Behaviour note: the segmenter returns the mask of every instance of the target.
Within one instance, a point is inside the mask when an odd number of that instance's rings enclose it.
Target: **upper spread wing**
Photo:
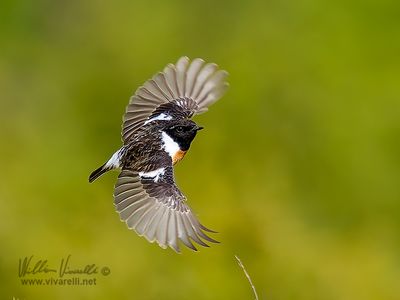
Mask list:
[[[145,123],[150,118],[156,116],[155,111],[164,104],[168,104],[177,106],[181,108],[183,116],[190,117],[194,114],[205,112],[209,106],[219,99],[227,89],[228,85],[225,81],[228,72],[222,70],[218,70],[218,65],[211,63],[205,63],[203,59],[197,58],[191,62],[187,57],[181,57],[175,65],[170,64],[165,67],[164,71],[157,74],[151,79],[145,82],[143,86],[139,87],[135,93],[131,98],[123,118],[122,133],[122,137],[125,144],[128,141],[133,133]],[[166,110],[164,105],[164,111]]]
[[[180,252],[178,241],[179,239],[188,247],[197,251],[191,240],[203,246],[209,246],[200,239],[201,238],[211,242],[217,242],[206,235],[203,231],[213,232],[202,225],[201,225],[189,207],[185,203],[186,199],[174,183],[172,166],[166,168],[162,168],[152,172],[146,173],[137,173],[127,169],[123,169],[117,180],[114,193],[114,202],[121,219],[125,222],[130,229],[134,229],[140,236],[144,236],[151,242],[157,241],[162,248],[171,247],[176,251]]]

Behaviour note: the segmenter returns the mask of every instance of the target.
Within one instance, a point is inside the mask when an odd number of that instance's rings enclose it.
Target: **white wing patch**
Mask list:
[[[163,130],[162,133],[162,140],[164,144],[163,143],[163,148],[169,155],[172,159],[173,159],[175,155],[180,149],[179,145],[166,133]]]
[[[148,178],[153,178],[153,181],[158,182],[160,178],[160,176],[164,175],[165,171],[165,168],[160,168],[155,170],[147,172],[139,172],[139,176],[141,177]]]
[[[145,125],[153,121],[160,120],[171,120],[172,118],[172,116],[162,113],[144,122],[144,126]]]

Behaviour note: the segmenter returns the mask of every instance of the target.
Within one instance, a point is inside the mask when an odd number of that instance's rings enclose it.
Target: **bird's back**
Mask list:
[[[145,125],[132,137],[127,145],[125,145],[125,152],[123,160],[123,168],[128,168],[140,172],[148,172],[161,167],[165,167],[169,165],[171,160],[168,155],[163,149],[161,134],[158,124],[149,124],[149,126]]]

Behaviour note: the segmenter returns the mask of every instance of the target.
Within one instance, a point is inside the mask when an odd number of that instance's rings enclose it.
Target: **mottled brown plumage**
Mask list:
[[[171,158],[163,148],[162,131],[169,132],[173,137],[174,133],[169,128],[179,126],[191,126],[193,131],[190,135],[184,137],[180,145],[181,148],[186,150],[178,150],[176,154],[176,159],[183,158],[182,152],[186,153],[189,148],[191,143],[195,136],[199,127],[193,121],[186,119],[177,119],[175,120],[157,120],[143,126],[133,135],[127,145],[123,146],[124,154],[121,158],[123,168],[134,170],[138,172],[149,172],[162,167],[168,167],[172,164],[174,164],[178,161],[173,161],[175,156]]]

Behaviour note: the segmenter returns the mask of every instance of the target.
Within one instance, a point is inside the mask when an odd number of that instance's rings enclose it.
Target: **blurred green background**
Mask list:
[[[0,294],[2,299],[235,299],[254,299],[249,284],[234,258],[235,253],[241,258],[252,278],[261,299],[400,299],[400,37],[399,1],[319,1],[315,0],[227,1],[8,1],[0,3],[0,80],[1,98],[0,121],[0,185],[1,219]],[[205,114],[195,118],[205,129],[198,136],[185,160],[176,167],[177,180],[194,210],[205,225],[221,233],[212,236],[223,243],[195,253],[185,249],[181,255],[149,243],[126,228],[114,211],[112,194],[117,172],[110,173],[91,185],[87,181],[88,175],[120,147],[121,118],[130,97],[138,86],[170,62],[175,62],[182,54],[215,62],[230,73],[228,93]],[[108,276],[97,275],[97,286],[23,286],[18,277],[18,259],[27,256],[46,259],[51,267],[70,254],[73,266],[93,263],[111,268]]]

